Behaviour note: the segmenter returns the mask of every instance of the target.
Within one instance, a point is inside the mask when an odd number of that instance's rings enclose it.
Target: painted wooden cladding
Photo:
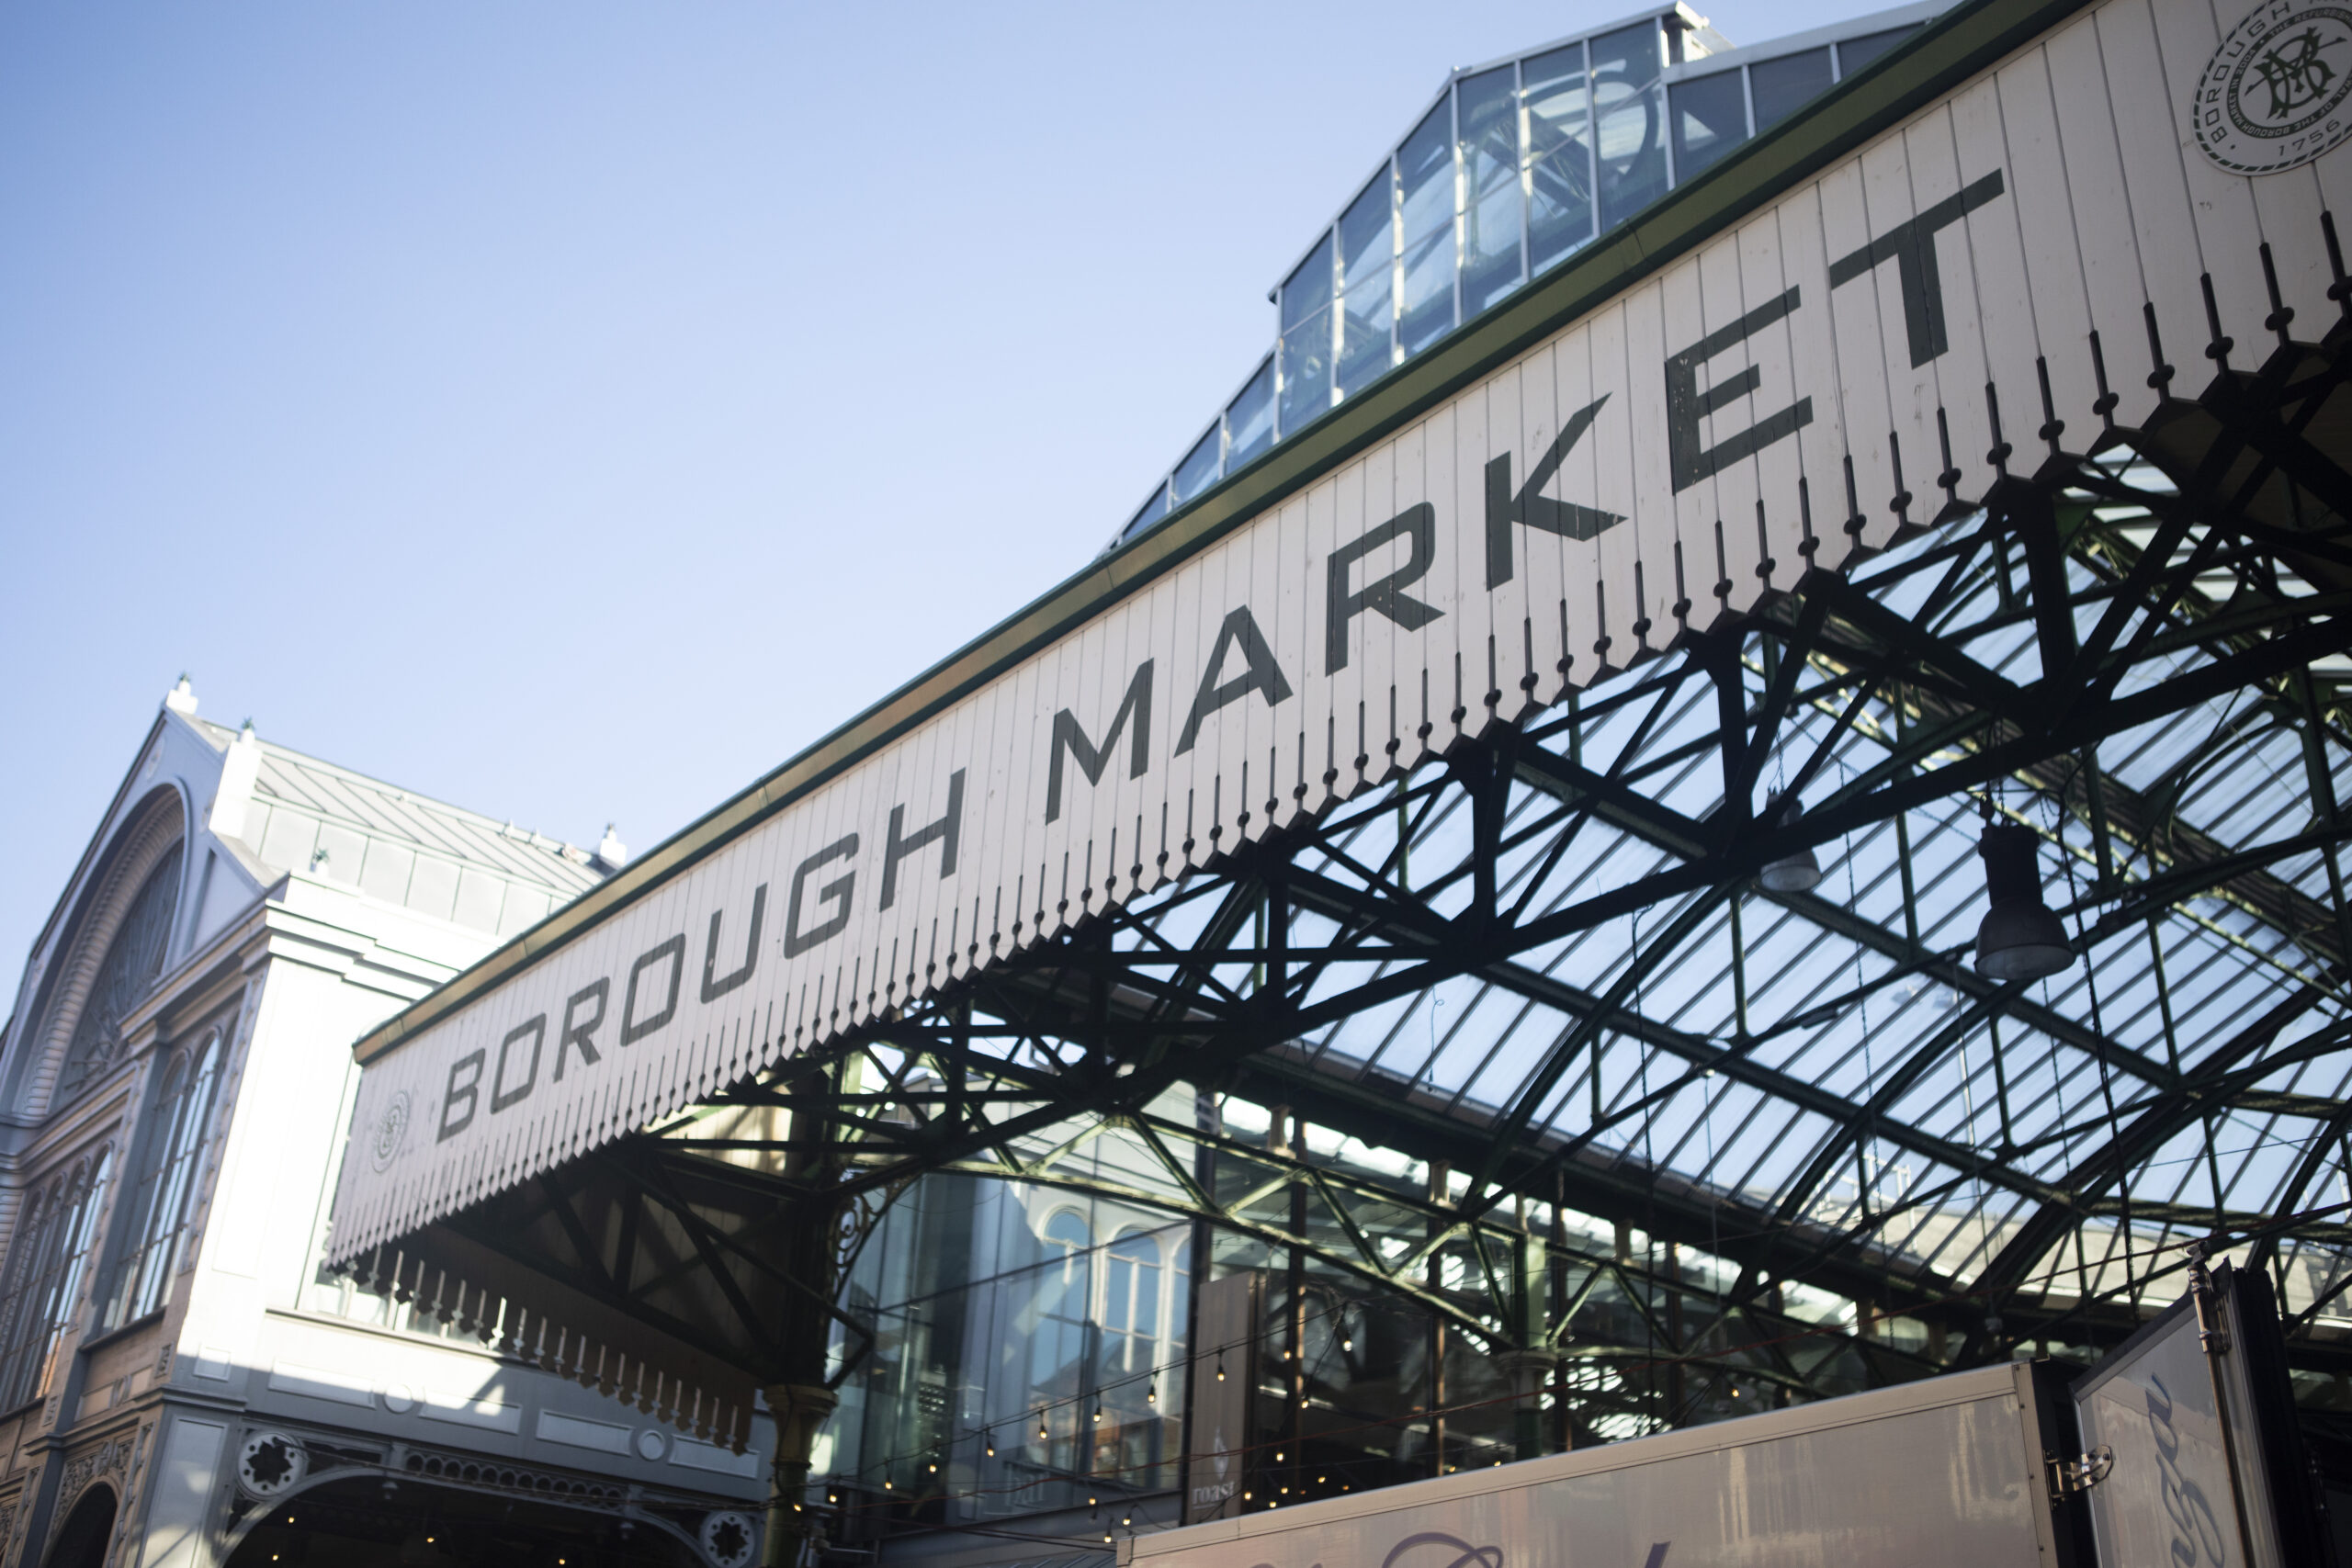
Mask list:
[[[1808,562],[1835,567],[1985,492],[2003,468],[2030,472],[2056,440],[2077,453],[2211,378],[2217,317],[2229,364],[2250,368],[2274,345],[2272,283],[2307,341],[2337,319],[2321,216],[2352,182],[2346,152],[2258,180],[2227,175],[2198,152],[2184,113],[2188,92],[2235,17],[2196,0],[2113,0],[2087,11],[1099,614],[1084,625],[368,1066],[337,1201],[335,1253],[345,1258],[674,1111],[725,1083],[910,1001],[1437,754],[1792,584]],[[1495,582],[1494,510],[1548,502],[1618,519],[1582,538],[1509,522],[1510,572]],[[1928,327],[1889,237],[1929,222],[1941,312]],[[1698,349],[1696,395],[1752,377],[1675,440],[1670,364]],[[1096,782],[1065,749],[1057,817],[1046,819],[1057,716],[1067,712],[1101,765]],[[959,795],[952,874],[944,831],[897,861],[884,909],[895,810],[900,841],[942,820]],[[1345,622],[1344,663],[1330,659],[1333,603],[1385,581],[1394,592]],[[1589,419],[1539,491],[1527,481],[1580,416]],[[1189,748],[1176,750],[1197,703],[1247,679],[1240,699],[1206,706]],[[1110,733],[1148,660],[1148,708]],[[590,1018],[600,981],[604,1010],[580,1051],[565,1024]],[[624,1022],[662,1022],[625,1045]],[[1138,723],[1148,764],[1130,777]]]

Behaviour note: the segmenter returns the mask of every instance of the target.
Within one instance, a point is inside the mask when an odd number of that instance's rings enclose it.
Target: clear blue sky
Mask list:
[[[1085,563],[1257,361],[1273,333],[1265,291],[1456,66],[1510,52],[1619,15],[1615,4],[1048,6],[35,4],[0,8],[0,690],[6,707],[0,813],[13,838],[0,896],[0,956],[19,964],[175,676],[191,672],[206,715],[334,761],[585,845],[612,819],[635,850],[654,843]],[[1712,18],[1736,43],[1760,40],[1880,6],[1754,0]]]

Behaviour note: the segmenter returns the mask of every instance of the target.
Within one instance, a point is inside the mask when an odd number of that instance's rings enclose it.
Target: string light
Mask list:
[[[993,1440],[992,1429],[989,1429],[986,1435],[986,1442],[985,1452],[988,1457],[995,1457],[997,1451]]]
[[[1148,1383],[1146,1401],[1148,1405],[1156,1405],[1157,1402],[1156,1384],[1156,1377]]]
[[[1045,1411],[1041,1408],[1039,1416],[1038,1440],[1043,1441],[1049,1440],[1049,1433],[1047,1428]]]
[[[1217,1358],[1216,1367],[1216,1377],[1218,1382],[1226,1381],[1226,1373],[1222,1360],[1222,1355],[1220,1350]]]
[[[1103,1421],[1103,1409],[1099,1398],[1092,1413],[1092,1424],[1099,1426]]]

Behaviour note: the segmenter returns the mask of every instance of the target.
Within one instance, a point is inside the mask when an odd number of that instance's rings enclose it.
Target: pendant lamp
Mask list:
[[[1823,871],[1812,848],[1805,848],[1764,865],[1758,875],[1759,886],[1771,892],[1789,893],[1810,891],[1823,880]],[[1784,829],[1794,825],[1802,814],[1802,800],[1792,795],[1784,799],[1768,799],[1762,819],[1770,826]]]
[[[1985,977],[1999,981],[2041,979],[2064,971],[2075,959],[2063,923],[2042,900],[2038,863],[2038,837],[2032,829],[2018,823],[1996,823],[1984,827],[1978,850],[1984,863],[1989,906],[1978,933],[1975,965]]]

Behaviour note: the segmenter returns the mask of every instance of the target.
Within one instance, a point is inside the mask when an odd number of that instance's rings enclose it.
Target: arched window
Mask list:
[[[1156,1238],[1139,1232],[1129,1232],[1112,1243],[1106,1256],[1102,1320],[1104,1331],[1103,1377],[1106,1382],[1149,1372],[1154,1368],[1159,1324],[1161,1253]]]
[[[1046,1256],[1050,1259],[1057,1258],[1067,1264],[1076,1255],[1088,1251],[1092,1246],[1091,1232],[1085,1218],[1074,1209],[1061,1209],[1054,1213],[1048,1219],[1044,1232]]]
[[[35,1189],[25,1203],[0,1280],[0,1411],[14,1409],[45,1390],[58,1348],[79,1297],[86,1258],[110,1168],[110,1146],[84,1156]]]
[[[181,873],[178,845],[165,852],[141,885],[114,935],[80,1011],[64,1055],[52,1104],[62,1104],[119,1059],[122,1047],[121,1020],[149,993],[162,970],[177,900]]]
[[[1044,1233],[1045,1265],[1039,1285],[1039,1307],[1046,1317],[1082,1325],[1089,1315],[1091,1302],[1091,1258],[1092,1237],[1086,1219],[1075,1210],[1063,1209],[1049,1216]]]
[[[138,1173],[124,1224],[116,1230],[124,1239],[115,1268],[105,1321],[110,1329],[158,1311],[168,1299],[185,1240],[221,1053],[221,1033],[215,1028],[192,1048],[175,1052],[164,1068],[145,1134]]]
[[[1061,1209],[1047,1216],[1041,1238],[1043,1258],[1035,1272],[1035,1296],[1022,1317],[1025,1332],[1031,1396],[1043,1407],[1039,1417],[1051,1436],[1039,1437],[1038,1456],[1046,1465],[1068,1468],[1077,1463],[1080,1426],[1087,1419],[1073,1402],[1086,1385],[1091,1331],[1092,1235],[1086,1218],[1075,1210]]]

